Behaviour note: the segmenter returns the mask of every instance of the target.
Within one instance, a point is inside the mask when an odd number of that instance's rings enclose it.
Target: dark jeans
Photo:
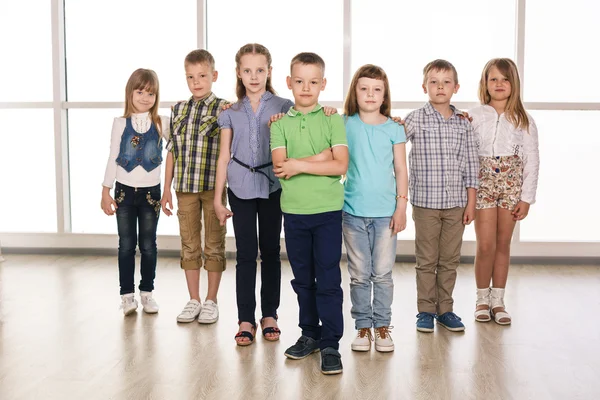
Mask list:
[[[340,340],[343,334],[343,316],[342,312],[343,294],[341,286],[341,277],[340,264],[342,240],[342,211],[335,211],[309,215],[284,214],[284,223],[286,247],[289,260],[293,271],[294,278],[291,283],[293,288],[297,295],[299,306],[299,326],[302,330],[302,335],[321,340],[320,348],[332,347],[338,349]]]
[[[160,184],[152,187],[136,188],[116,182],[114,197],[119,206],[116,211],[119,239],[118,259],[120,288],[120,294],[134,293],[135,289],[134,280],[136,247],[138,243],[138,236],[137,229],[139,223],[139,247],[141,255],[141,281],[138,290],[151,292],[154,288],[154,282],[157,260],[156,232],[160,211],[160,201],[161,195]]]
[[[281,190],[271,193],[268,199],[239,199],[232,191],[228,189],[229,204],[233,213],[233,224],[236,242],[236,290],[238,313],[238,321],[255,323],[255,314],[256,304],[255,293],[257,266],[256,261],[259,248],[261,260],[261,305],[262,317],[272,317],[277,318],[277,312],[280,302],[281,270],[280,251],[280,239],[282,220],[280,205]],[[258,218],[258,232],[257,229],[257,216]]]

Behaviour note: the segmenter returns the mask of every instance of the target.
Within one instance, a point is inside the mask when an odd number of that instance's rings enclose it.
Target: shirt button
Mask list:
[[[303,129],[305,129],[305,126],[300,127]]]
[[[137,158],[135,159],[139,162],[141,162],[141,158]]]
[[[500,159],[500,156],[496,156],[496,159]]]
[[[500,169],[496,168],[495,171],[497,173],[501,172],[500,171]]]

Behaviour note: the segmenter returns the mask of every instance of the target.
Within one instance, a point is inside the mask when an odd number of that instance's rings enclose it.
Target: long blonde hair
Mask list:
[[[370,64],[366,64],[359,68],[354,75],[352,80],[345,100],[343,113],[347,116],[351,116],[359,112],[358,102],[356,92],[356,88],[358,84],[358,80],[363,77],[380,80],[384,83],[384,97],[382,105],[380,107],[380,113],[386,117],[390,117],[391,109],[391,98],[388,78],[384,70],[380,67]]]
[[[159,81],[157,75],[153,70],[140,68],[134,71],[128,80],[125,91],[125,97],[124,118],[128,118],[136,112],[133,105],[133,92],[137,90],[147,90],[147,91],[155,94],[155,103],[149,111],[149,113],[151,120],[157,128],[160,135],[162,132],[162,123],[158,113],[160,99],[159,92]]]
[[[517,128],[524,129],[528,131],[530,122],[520,97],[520,80],[516,64],[510,58],[494,58],[487,63],[484,67],[479,85],[479,99],[482,104],[490,104],[491,97],[488,91],[487,81],[491,68],[495,66],[501,74],[507,78],[511,86],[511,93],[508,99],[505,109],[505,113],[507,120],[513,124]]]

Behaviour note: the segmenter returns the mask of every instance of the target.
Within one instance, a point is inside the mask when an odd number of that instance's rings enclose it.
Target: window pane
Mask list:
[[[103,180],[110,148],[112,122],[115,117],[122,115],[122,109],[70,109],[69,114],[69,156],[71,187],[72,231],[76,233],[117,233],[116,216],[105,216],[100,207]],[[161,213],[158,225],[158,235],[179,235],[177,215],[169,217]],[[169,115],[169,109],[160,109],[159,114],[164,115]],[[160,172],[164,180],[164,167]],[[162,154],[166,159],[166,151]],[[177,201],[174,195],[175,207]],[[111,196],[115,197],[112,189]]]
[[[107,0],[100,2],[65,0],[65,10],[68,101],[123,101],[125,85],[132,72],[138,68],[152,68],[158,75],[161,86],[161,100],[185,100],[189,94],[187,88],[183,63],[186,54],[197,47],[196,18],[196,0],[182,0],[174,2],[166,2],[158,0]]]
[[[600,26],[597,21],[597,17],[600,13],[600,3],[594,0],[572,0],[562,6],[553,7],[545,0],[526,0],[526,32],[524,94],[525,101],[562,102],[600,102],[600,92],[581,83],[581,72],[586,66],[595,67],[600,63],[600,55],[595,46],[586,48],[585,44],[600,36]]]
[[[45,0],[22,0],[20,1],[1,1],[0,6],[0,37],[2,37],[2,61],[0,65],[0,101],[5,102],[44,101],[52,101],[52,49],[51,12],[51,1]],[[52,123],[48,126],[52,129]]]
[[[13,109],[11,110],[0,110],[0,120],[3,126],[1,135],[3,152],[0,161],[0,185],[3,189],[3,196],[0,196],[0,208],[1,212],[0,225],[0,231],[7,232],[57,232],[56,195],[55,162],[55,153],[53,127],[53,111],[49,109],[33,109],[23,110]],[[35,124],[27,122],[35,120]]]
[[[220,1],[207,0],[207,48],[215,57],[219,78],[212,88],[219,97],[235,100],[235,54],[243,44],[255,42],[268,47],[273,59],[273,87],[283,97],[293,99],[291,92],[287,87],[285,78],[289,75],[290,60],[298,53],[305,51],[314,52],[323,57],[326,67],[327,86],[320,96],[320,101],[339,101],[343,99],[342,80],[343,62],[343,2],[339,0],[334,1],[304,0],[299,9],[299,3],[267,0],[256,3],[239,0]],[[246,29],[249,15],[260,16],[260,22],[253,23],[251,28]],[[235,34],[236,30],[242,33]],[[299,35],[293,34],[300,31]]]
[[[600,126],[600,111],[531,111],[539,130],[540,152],[541,164],[536,203],[532,205],[528,216],[521,224],[521,241],[600,241],[600,231],[597,226],[600,219],[600,209],[595,205],[600,195],[600,190],[594,172],[598,169],[597,162],[600,145],[600,137],[595,129],[590,128]]]
[[[440,0],[401,2],[389,0],[378,2],[376,7],[369,1],[352,1],[352,68],[353,72],[362,65],[369,63],[381,66],[389,76],[393,101],[405,101],[428,100],[421,87],[423,79],[422,70],[427,63],[437,58],[447,59],[456,67],[461,86],[453,101],[477,101],[477,88],[482,69],[488,60],[495,57],[514,57],[515,27],[515,0],[495,1],[466,0],[460,2],[460,6]],[[379,38],[379,44],[373,45],[373,36]]]

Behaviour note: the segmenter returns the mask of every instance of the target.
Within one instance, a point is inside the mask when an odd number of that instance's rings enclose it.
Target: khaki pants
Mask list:
[[[204,259],[204,268],[208,271],[220,272],[225,270],[226,266],[225,251],[225,241],[226,227],[220,225],[214,210],[213,203],[215,191],[211,190],[197,193],[176,192],[178,203],[178,209],[177,213],[179,220],[182,249],[181,250],[181,268],[187,270],[201,269]],[[204,217],[204,251],[202,251],[202,213]],[[225,191],[222,197],[225,206]]]
[[[419,312],[436,313],[440,315],[453,310],[453,300],[452,295],[456,279],[456,270],[459,264],[464,226],[462,222],[464,208],[459,207],[441,210],[413,207],[413,219],[415,223],[416,236],[415,243],[417,295],[417,306]]]

